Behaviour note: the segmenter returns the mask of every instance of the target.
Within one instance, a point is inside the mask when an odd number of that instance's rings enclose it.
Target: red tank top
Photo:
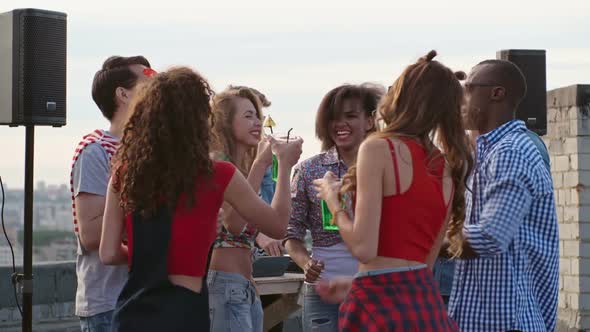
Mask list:
[[[410,139],[400,138],[408,147],[412,158],[413,176],[411,185],[406,192],[399,194],[400,190],[399,172],[394,147],[390,139],[387,139],[393,160],[393,167],[396,184],[396,194],[391,196],[384,196],[382,200],[382,209],[379,235],[378,256],[403,259],[420,262],[425,262],[428,255],[443,225],[447,212],[447,207],[444,200],[442,182],[444,167],[444,159],[437,149],[433,158],[426,155],[427,151],[418,143]]]
[[[216,236],[216,228],[218,212],[223,202],[225,189],[234,175],[236,169],[231,163],[220,161],[213,161],[213,181],[207,186],[200,180],[196,185],[195,200],[193,206],[188,209],[186,203],[187,195],[183,194],[179,199],[173,216],[171,236],[168,255],[168,273],[171,274],[201,277],[205,275],[206,266],[209,250]],[[126,219],[126,229],[128,236],[128,263],[131,267],[133,249],[133,216],[129,215]]]

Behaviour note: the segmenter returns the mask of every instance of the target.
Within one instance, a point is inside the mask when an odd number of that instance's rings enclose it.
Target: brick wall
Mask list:
[[[543,138],[550,152],[560,235],[560,281],[558,319],[558,331],[590,331],[590,113],[590,85],[576,85],[548,91],[547,135]]]

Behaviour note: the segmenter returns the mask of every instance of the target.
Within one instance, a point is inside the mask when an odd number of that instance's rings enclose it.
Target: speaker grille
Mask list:
[[[21,20],[22,28],[21,58],[22,60],[20,77],[22,81],[18,84],[22,87],[21,104],[24,124],[43,125],[65,125],[66,119],[66,54],[67,50],[66,39],[66,20],[40,16],[24,15]],[[47,103],[55,103],[55,110],[47,111]]]
[[[525,77],[527,85],[527,93],[525,97],[522,101],[516,113],[516,117],[526,123],[528,128],[540,135],[545,135],[547,128],[547,108],[546,85],[546,60],[545,51],[541,50],[503,50],[498,52],[497,58],[510,61],[520,68]]]

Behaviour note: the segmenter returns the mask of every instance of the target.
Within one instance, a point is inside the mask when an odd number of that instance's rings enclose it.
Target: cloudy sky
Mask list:
[[[389,85],[405,66],[432,49],[439,51],[438,59],[456,70],[468,70],[481,60],[495,57],[496,50],[513,48],[547,50],[547,88],[552,89],[579,83],[590,83],[590,2],[586,0],[547,1],[543,0],[480,1],[476,0],[371,1],[318,0],[282,1],[183,1],[179,0],[153,1],[123,0],[81,1],[54,0],[50,1],[1,0],[0,12],[27,7],[61,11],[68,14],[68,125],[62,128],[36,128],[35,182],[42,180],[50,184],[68,183],[72,152],[81,136],[94,129],[109,127],[90,97],[91,78],[107,56],[144,54],[159,71],[174,65],[188,65],[201,72],[218,91],[230,84],[250,85],[264,92],[274,103],[269,111],[280,128],[291,128],[305,139],[304,158],[319,152],[319,145],[313,136],[315,111],[323,95],[332,88],[343,83],[375,82]],[[24,128],[0,127],[0,175],[10,188],[24,187]]]

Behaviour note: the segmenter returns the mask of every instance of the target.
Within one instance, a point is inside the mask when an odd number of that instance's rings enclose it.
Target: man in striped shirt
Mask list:
[[[92,87],[92,96],[102,113],[110,123],[110,130],[96,130],[85,136],[76,149],[73,159],[71,173],[71,186],[74,228],[78,241],[77,264],[77,285],[75,314],[79,316],[82,332],[101,332],[110,330],[111,316],[120,292],[127,279],[128,272],[126,266],[106,266],[101,263],[98,254],[107,186],[110,175],[110,161],[115,152],[129,114],[129,106],[136,89],[137,84],[155,73],[150,67],[149,63],[143,56],[129,57],[114,56],[107,59],[101,68],[95,75]]]
[[[551,176],[538,149],[528,134],[524,122],[515,120],[515,112],[526,91],[525,79],[520,70],[511,62],[499,60],[487,60],[475,66],[465,82],[465,120],[468,129],[478,130],[481,134],[477,139],[475,169],[467,186],[472,190],[466,194],[466,217],[463,234],[465,239],[462,254],[457,262],[448,313],[459,324],[461,331],[554,331],[556,322],[558,289],[558,228]]]

